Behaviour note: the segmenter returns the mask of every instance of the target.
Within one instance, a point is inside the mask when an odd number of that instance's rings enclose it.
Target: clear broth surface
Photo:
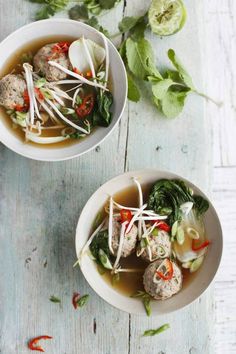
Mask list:
[[[143,275],[146,268],[148,264],[134,253],[126,258],[121,258],[120,262],[121,268],[138,268],[142,270],[141,272],[133,273],[120,273],[120,280],[117,282],[113,282],[113,275],[111,275],[110,271],[106,270],[104,274],[100,275],[119,292],[126,295],[131,296],[139,290],[144,290],[143,285]],[[138,198],[139,198],[136,186],[132,186],[123,190],[119,192],[114,195],[114,200],[119,203],[125,206],[132,207],[138,207]],[[190,274],[189,270],[181,268],[183,276],[183,288],[187,287],[195,276],[197,272]],[[151,189],[153,185],[142,185],[142,189],[144,198],[144,203],[146,202]],[[100,269],[99,265],[97,269]]]
[[[30,42],[23,46],[14,53],[9,59],[6,64],[2,69],[0,73],[0,78],[8,74],[12,73],[17,74],[22,72],[22,63],[21,59],[23,54],[28,53],[35,55],[40,48],[47,44],[64,41],[72,42],[78,38],[67,36],[51,36],[49,37],[44,37],[34,41]],[[4,107],[0,106],[0,118],[4,123],[5,126],[14,133],[14,135],[24,142],[28,145],[28,144],[42,148],[63,148],[80,142],[84,139],[69,139],[58,143],[48,144],[39,144],[32,142],[25,142],[25,134],[21,127],[13,123],[11,119],[7,113]],[[56,130],[53,131],[47,130],[41,135],[48,137],[56,135],[60,130],[56,131]],[[93,134],[96,129],[94,127],[90,135]],[[67,87],[69,88],[69,84]]]

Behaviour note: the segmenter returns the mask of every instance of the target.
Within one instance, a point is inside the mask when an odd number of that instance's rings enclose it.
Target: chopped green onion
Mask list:
[[[159,329],[154,329],[146,330],[143,335],[144,336],[153,336],[161,333],[165,331],[170,328],[170,325],[168,324],[164,324],[164,325],[158,328]]]

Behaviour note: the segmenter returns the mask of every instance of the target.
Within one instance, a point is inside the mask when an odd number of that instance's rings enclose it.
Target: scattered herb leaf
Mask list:
[[[77,302],[78,307],[80,308],[86,305],[89,299],[89,295],[87,294],[85,295],[82,296],[82,298],[81,296]]]
[[[144,336],[153,336],[161,333],[165,331],[170,328],[170,325],[168,324],[164,324],[164,325],[158,328],[159,329],[154,329],[146,330],[143,335]]]
[[[61,300],[58,298],[52,295],[49,300],[54,303],[61,303]]]
[[[84,5],[86,4],[81,4],[83,5],[76,5],[70,9],[68,13],[69,13],[69,17],[74,20],[78,20],[83,19],[87,20],[89,17],[88,12],[88,8]]]
[[[138,102],[140,99],[140,92],[134,80],[131,75],[127,72],[128,86],[128,99],[134,102]]]

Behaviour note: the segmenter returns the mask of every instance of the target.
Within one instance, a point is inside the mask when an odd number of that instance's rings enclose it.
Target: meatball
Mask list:
[[[181,270],[176,263],[172,261],[173,271],[173,277],[169,280],[164,280],[156,274],[157,269],[162,263],[163,265],[159,271],[163,270],[165,263],[163,263],[169,260],[167,259],[163,260],[158,260],[150,264],[146,269],[143,278],[143,282],[145,291],[151,296],[155,299],[160,300],[164,300],[170,297],[179,292],[182,286],[182,275]]]
[[[24,79],[21,75],[9,74],[8,74],[0,80],[0,105],[4,106],[7,109],[14,109],[17,105],[19,106],[23,106],[24,104],[24,92],[27,88],[26,83]]]
[[[125,234],[122,248],[121,257],[127,257],[132,253],[134,252],[136,247],[138,230],[136,226],[137,225],[133,225],[131,229],[128,233]],[[120,235],[121,223],[115,219],[113,219],[113,228],[112,243],[112,247],[114,251],[115,256],[116,255],[118,250],[119,245]]]
[[[157,259],[169,257],[171,252],[171,243],[170,238],[167,232],[160,230],[159,230],[157,235],[150,235],[149,238],[149,250],[148,250],[147,246],[143,252],[142,252],[141,256],[145,261],[149,262],[153,261]],[[151,261],[149,257],[149,256],[149,252],[151,256]]]
[[[67,69],[69,69],[70,65],[70,64],[67,53],[63,53],[54,52],[53,49],[56,44],[57,43],[52,43],[54,44],[48,44],[44,46],[38,51],[34,57],[33,62],[35,71],[40,73],[45,77],[47,81],[57,81],[65,79],[68,75],[56,67],[51,66],[47,61],[51,60],[61,65]]]

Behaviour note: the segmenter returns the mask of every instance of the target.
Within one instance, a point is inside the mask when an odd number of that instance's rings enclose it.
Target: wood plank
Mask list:
[[[28,339],[39,335],[46,334],[54,336],[52,343],[45,343],[48,352],[73,354],[80,353],[86,354],[94,352],[107,353],[113,348],[113,353],[128,353],[128,334],[129,320],[128,315],[113,308],[100,299],[89,287],[78,268],[73,270],[72,266],[76,258],[74,244],[75,228],[79,214],[90,195],[105,181],[123,171],[124,163],[127,122],[125,115],[119,127],[99,148],[80,158],[60,163],[45,163],[28,160],[17,155],[1,145],[0,156],[1,167],[0,172],[1,183],[0,218],[0,257],[3,261],[0,271],[0,297],[1,301],[0,318],[0,352],[4,354],[21,353],[29,353],[26,344]],[[0,32],[2,38],[13,30],[30,21],[37,5],[18,0],[0,3]],[[90,300],[85,310],[75,311],[70,303],[73,291],[90,294]],[[122,16],[123,7],[119,6],[110,16],[110,29],[113,30],[113,26]],[[48,300],[52,294],[62,299],[62,306],[54,304]],[[11,17],[5,16],[11,12]]]
[[[162,117],[150,103],[150,98],[146,89],[140,105],[129,103],[129,129],[126,170],[130,170],[142,167],[152,166],[161,169],[167,169],[180,174],[190,179],[205,190],[209,190],[209,184],[211,165],[211,156],[210,152],[211,142],[207,134],[208,124],[204,116],[204,102],[200,97],[194,96],[189,97],[183,114],[175,120],[169,120]],[[130,354],[146,353],[213,353],[213,312],[212,289],[210,289],[197,301],[188,307],[173,314],[147,319],[145,317],[131,316],[131,326],[130,333],[131,337],[130,348]],[[197,20],[200,11],[199,4],[186,1],[188,12],[188,21],[183,30],[174,36],[161,39],[153,35],[149,36],[154,48],[159,63],[163,66],[167,61],[166,53],[169,47],[175,49],[196,82],[196,86],[201,87],[201,73],[200,38],[198,34]],[[170,323],[171,329],[160,336],[146,339],[138,337],[148,328],[156,328],[164,323]],[[140,0],[134,3],[128,2],[126,14],[131,15],[144,13],[149,4]],[[194,43],[194,56],[192,46],[185,43]],[[156,149],[157,145],[161,148]]]
[[[236,343],[236,271],[232,263],[236,256],[236,241],[235,237],[236,227],[236,167],[222,167],[214,169],[213,200],[221,219],[224,236],[224,248],[221,266],[216,277],[215,288],[214,286],[215,300],[215,305],[216,321],[215,328],[217,340],[215,344],[215,353],[220,354],[223,352],[228,354],[235,353]]]
[[[236,165],[236,156],[235,152],[236,148],[235,136],[236,132],[236,98],[235,91],[236,73],[235,69],[236,53],[236,43],[235,39],[236,31],[236,23],[234,14],[236,13],[236,2],[232,0],[228,1],[214,0],[202,2],[202,15],[199,19],[199,29],[202,24],[205,28],[204,40],[201,41],[201,47],[204,60],[204,77],[205,89],[208,94],[218,100],[224,102],[220,108],[210,102],[206,108],[206,117],[211,120],[213,126],[214,140],[214,165],[221,166]]]

